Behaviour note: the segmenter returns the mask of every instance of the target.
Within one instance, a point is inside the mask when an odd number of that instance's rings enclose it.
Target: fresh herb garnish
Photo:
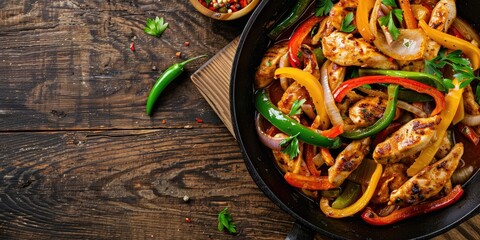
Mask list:
[[[292,106],[288,115],[291,116],[301,114],[302,111],[301,107],[306,101],[307,100],[303,99],[298,100],[298,99],[293,102]]]
[[[282,152],[289,155],[290,159],[295,159],[293,158],[297,157],[300,152],[299,147],[299,142],[297,138],[297,137],[300,133],[295,134],[297,135],[290,136],[281,141],[280,145],[283,149]]]
[[[352,24],[354,16],[355,15],[351,12],[349,12],[342,21],[341,23],[341,27],[340,31],[348,33],[353,32],[356,28],[357,27],[353,24]]]
[[[212,0],[205,0],[207,8],[209,6]]]
[[[228,214],[228,209],[226,206],[218,215],[218,230],[220,231],[224,231],[222,230],[227,229],[229,233],[236,233],[236,226],[232,219],[232,217],[229,212]]]
[[[168,23],[164,23],[164,18],[159,18],[158,15],[155,19],[151,19],[147,18],[146,21],[146,27],[144,28],[144,32],[148,34],[156,37],[160,37],[164,31],[165,31],[168,26]]]
[[[396,27],[393,15],[400,22],[404,21],[403,20],[403,11],[400,9],[395,9],[389,12],[389,14],[385,16],[383,16],[378,19],[380,23],[382,26],[386,26],[388,31],[391,35],[393,39],[393,40],[397,40],[397,39],[400,34],[400,30]]]
[[[315,6],[315,16],[324,16],[328,15],[333,6],[333,2],[330,0],[317,0],[317,2]]]
[[[396,8],[398,7],[395,0],[382,0],[382,2],[384,5]]]
[[[443,79],[444,86],[448,89],[455,87],[451,79],[443,78],[443,74],[441,70],[447,65],[451,66],[454,72],[453,77],[457,79],[460,84],[459,88],[464,88],[469,84],[475,79],[480,80],[480,78],[475,75],[471,66],[469,59],[463,58],[461,50],[456,50],[447,54],[443,48],[439,53],[434,59],[430,60],[425,60],[425,72],[434,75]]]

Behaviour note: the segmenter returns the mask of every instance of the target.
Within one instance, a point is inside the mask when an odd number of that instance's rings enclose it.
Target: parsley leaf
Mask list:
[[[144,32],[148,34],[156,37],[160,37],[164,31],[165,31],[168,26],[168,23],[164,23],[164,18],[159,18],[158,15],[155,19],[151,19],[147,18],[146,21],[146,27],[144,28]]]
[[[218,215],[218,230],[220,231],[224,231],[222,230],[227,229],[229,233],[236,233],[236,226],[232,219],[232,216],[228,213],[228,209],[226,206]]]
[[[280,146],[285,149],[283,149],[282,152],[288,154],[290,158],[291,159],[295,159],[293,158],[297,157],[300,152],[299,147],[299,142],[297,138],[297,137],[300,133],[295,134],[297,135],[290,136],[287,138],[281,141]]]
[[[475,76],[472,68],[469,59],[462,57],[462,52],[459,50],[454,51],[447,54],[443,48],[439,53],[434,59],[425,61],[425,72],[443,78],[443,74],[441,70],[443,68],[447,65],[451,66],[454,72],[453,76],[458,80],[460,84],[459,88],[463,88],[470,84],[474,79],[480,80],[480,77]],[[454,87],[454,85],[450,79],[444,79],[443,82],[446,88],[449,89]]]
[[[323,16],[328,15],[333,6],[333,4],[332,0],[317,0],[317,2],[315,6],[315,16]]]
[[[301,114],[302,111],[301,106],[301,105],[305,103],[306,101],[307,100],[303,99],[298,100],[298,99],[293,102],[292,106],[288,115],[291,116]]]
[[[351,12],[349,13],[348,13],[342,21],[341,23],[341,27],[340,31],[348,33],[353,32],[356,28],[357,27],[353,24],[352,24],[354,16],[355,15]]]
[[[213,0],[205,0],[207,6],[209,6],[211,1]]]
[[[392,36],[393,40],[397,40],[397,39],[400,34],[400,32],[396,26],[394,20],[393,15],[400,22],[404,21],[403,20],[403,11],[400,9],[394,9],[387,15],[379,18],[380,25],[385,26],[386,26],[388,31]]]
[[[396,8],[398,7],[395,1],[396,0],[382,0],[382,3],[385,5]]]

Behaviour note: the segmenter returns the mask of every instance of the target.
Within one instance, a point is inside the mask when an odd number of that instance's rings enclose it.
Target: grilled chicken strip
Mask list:
[[[388,57],[378,52],[374,46],[362,39],[354,38],[352,34],[343,33],[343,32],[336,31],[323,38],[322,45],[324,56],[335,63],[344,66],[352,66],[350,65],[365,67],[388,69],[399,69],[395,62],[390,61]]]
[[[375,123],[378,119],[382,117],[385,111],[387,104],[387,100],[379,97],[365,97],[357,102],[349,108],[349,117],[356,126],[361,127],[369,126]]]
[[[420,118],[414,119],[407,123],[394,133],[386,140],[376,146],[373,155],[373,159],[378,163],[385,164],[398,162],[403,158],[414,154],[420,151],[431,142],[432,139],[436,132],[436,128],[441,119],[437,114],[437,116],[426,118]]]
[[[355,13],[355,11],[358,5],[358,0],[340,0],[338,3],[334,4],[334,5],[330,11],[329,14],[326,25],[326,33],[327,35],[334,31],[335,30],[340,30],[341,28],[342,22],[345,17],[348,13],[353,12]]]
[[[288,41],[281,42],[283,43],[276,44],[267,50],[262,59],[261,63],[258,68],[255,75],[255,83],[257,88],[264,88],[274,80],[274,73],[277,68],[279,63],[281,59],[288,51]]]
[[[406,182],[399,188],[393,191],[390,196],[389,205],[393,204],[402,206],[416,204],[438,194],[449,181],[452,174],[457,167],[462,155],[463,155],[464,148],[462,143],[457,143],[447,156],[439,161],[431,165],[426,167]]]
[[[388,164],[386,165],[379,182],[379,186],[371,200],[373,203],[380,204],[384,204],[388,203],[391,191],[397,189],[403,185],[409,178],[406,174],[407,166],[402,163],[394,163],[392,164]]]
[[[447,31],[453,22],[456,17],[457,12],[456,9],[456,5],[455,0],[440,0],[435,6],[432,12],[432,15],[429,22],[429,26],[433,28],[443,32],[447,32]]]
[[[292,106],[296,99],[297,100],[304,99],[306,100],[305,104],[313,104],[313,103],[306,89],[296,82],[293,82],[287,89],[282,96],[281,100],[279,101],[277,105],[278,107],[283,113],[288,114],[290,111]]]
[[[356,140],[350,143],[337,157],[333,166],[328,169],[328,178],[330,182],[337,186],[341,185],[344,181],[361,163],[364,158],[368,153],[370,149],[370,138],[365,138],[360,140]]]

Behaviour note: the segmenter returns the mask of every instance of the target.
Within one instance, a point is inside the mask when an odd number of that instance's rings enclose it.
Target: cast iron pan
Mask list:
[[[246,165],[253,179],[261,190],[278,206],[297,220],[287,238],[292,239],[304,239],[313,238],[315,232],[338,239],[407,239],[430,238],[446,231],[474,215],[480,204],[480,178],[479,173],[464,185],[465,193],[461,200],[452,206],[442,210],[384,227],[376,227],[366,224],[358,217],[339,219],[328,218],[320,210],[318,204],[302,194],[297,190],[286,183],[282,175],[275,166],[269,155],[270,150],[263,146],[259,141],[255,130],[254,119],[255,108],[253,102],[254,89],[253,84],[255,69],[259,64],[264,53],[271,42],[266,35],[269,29],[280,16],[288,10],[295,1],[263,0],[252,15],[247,24],[242,34],[233,65],[233,69],[231,77],[230,98],[232,117],[236,136],[245,160]],[[474,0],[457,1],[459,15],[471,23],[480,22],[476,15],[480,5],[480,1]],[[478,29],[478,25],[474,26]]]

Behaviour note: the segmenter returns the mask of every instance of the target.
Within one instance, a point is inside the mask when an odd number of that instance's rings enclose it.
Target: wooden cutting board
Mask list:
[[[214,110],[234,137],[235,137],[231,120],[229,98],[230,75],[232,70],[232,65],[236,50],[239,43],[239,37],[237,37],[213,57],[198,69],[195,73],[191,75],[191,79],[198,89]]]

